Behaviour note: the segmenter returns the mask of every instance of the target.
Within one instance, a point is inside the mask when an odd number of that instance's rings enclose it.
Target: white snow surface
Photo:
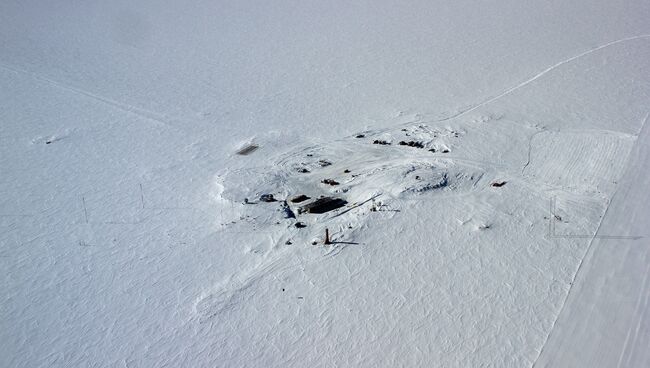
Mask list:
[[[642,367],[650,365],[650,195],[650,1],[355,1],[32,1],[3,0],[0,4],[0,260],[0,367]],[[283,201],[298,195],[340,197],[347,205],[325,214],[298,213],[299,204],[287,203],[298,218],[284,218]],[[261,194],[273,194],[277,202],[260,202]],[[327,228],[333,244],[322,242]]]

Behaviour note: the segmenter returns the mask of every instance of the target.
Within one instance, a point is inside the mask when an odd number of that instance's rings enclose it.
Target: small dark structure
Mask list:
[[[507,182],[508,181],[503,181],[501,182],[495,182],[491,183],[491,186],[494,187],[500,187],[504,186]]]
[[[337,209],[346,205],[348,202],[340,198],[327,197],[323,197],[313,202],[307,204],[299,208],[298,213],[303,213],[320,214],[328,212]]]
[[[383,140],[375,140],[374,139],[373,144],[384,145],[390,145],[391,143],[387,141]]]
[[[273,195],[274,194],[262,194],[260,197],[260,201],[263,202],[275,202],[276,200]]]
[[[334,186],[339,185],[340,183],[332,179],[325,179],[321,181],[324,184],[326,184]]]
[[[259,147],[258,145],[254,144],[248,144],[242,147],[238,150],[235,152],[239,155],[248,155],[252,153],[258,149]]]
[[[398,145],[402,145],[416,148],[420,148],[420,149],[424,148],[424,146],[421,142],[413,141],[407,141],[409,142],[404,141],[400,141]]]
[[[293,203],[299,203],[309,199],[311,198],[303,194],[295,196],[289,200]]]

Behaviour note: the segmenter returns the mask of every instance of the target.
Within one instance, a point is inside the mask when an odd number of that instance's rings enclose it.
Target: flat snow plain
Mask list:
[[[650,5],[647,1],[499,2],[293,2],[81,2],[3,1],[0,5],[0,256],[0,367],[237,367],[336,366],[637,367],[650,365],[648,189],[649,181]],[[339,196],[349,202],[344,208],[320,215],[298,214],[296,219],[283,218],[282,201],[297,194]],[[245,156],[235,152],[252,143],[259,147]],[[281,201],[266,203],[257,199],[268,192]],[[322,245],[325,228],[329,229],[334,244]]]

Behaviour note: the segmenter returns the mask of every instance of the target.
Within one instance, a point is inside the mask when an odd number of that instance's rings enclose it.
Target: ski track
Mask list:
[[[548,334],[533,363],[532,366],[534,368],[551,336],[555,328],[557,322],[563,311],[569,297],[574,289],[575,282],[582,268],[586,258],[590,255],[594,241],[599,232],[604,219],[606,218],[609,209],[616,196],[616,189],[615,189],[599,222],[596,230],[590,241],[588,246],[580,260],[580,262],[573,276],[568,290]],[[647,121],[650,114],[649,112],[645,117],[637,139],[642,139],[647,133]],[[629,154],[626,162],[629,163],[630,159]]]
[[[588,50],[564,60],[561,61],[545,69],[541,72],[496,96],[485,100],[473,106],[459,112],[448,117],[437,120],[437,122],[443,122],[457,118],[499,99],[533,82],[548,73],[559,67],[600,50],[617,44],[640,39],[650,39],[650,34],[644,34],[642,35],[638,35],[616,40],[596,47]]]
[[[542,130],[537,132],[536,132],[530,136],[528,144],[527,162],[523,165],[521,172],[523,176],[525,170],[529,165],[531,162],[532,143],[534,138],[539,134],[549,132],[546,130]]]
[[[635,316],[639,316],[634,331],[634,335],[631,341],[633,346],[638,337],[640,327],[648,316],[649,311],[648,307],[648,303],[650,296],[650,288],[646,287],[650,270],[650,264],[646,269],[646,270],[641,289],[646,291],[645,293],[641,293],[638,297],[634,312]],[[632,352],[627,352],[630,341],[632,330],[630,329],[627,334],[616,367],[619,368],[623,365],[623,360],[626,356],[625,366],[630,366],[630,361]],[[642,301],[643,299],[643,307],[641,307]],[[638,312],[642,309],[642,313]]]
[[[0,62],[0,67],[10,72],[21,75],[25,75],[37,81],[51,85],[63,90],[71,92],[86,97],[122,111],[133,114],[148,120],[153,121],[167,127],[179,129],[162,115],[133,105],[121,102],[75,87],[56,81],[52,79],[33,72],[11,66],[4,62]]]

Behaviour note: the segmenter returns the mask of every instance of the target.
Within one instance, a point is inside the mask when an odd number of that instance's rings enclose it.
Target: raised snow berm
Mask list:
[[[428,126],[424,123],[410,127],[363,133],[365,140],[361,140],[355,136],[326,142],[319,142],[295,147],[276,157],[270,157],[266,165],[234,170],[224,170],[218,177],[220,189],[217,198],[235,203],[242,203],[244,198],[259,198],[261,202],[279,201],[281,206],[249,206],[240,209],[231,207],[236,221],[238,212],[246,211],[256,226],[278,226],[294,216],[311,226],[321,222],[336,223],[340,226],[359,225],[365,221],[371,204],[368,200],[381,196],[383,204],[389,208],[406,208],[404,200],[436,200],[462,195],[481,190],[486,185],[477,185],[484,179],[494,181],[496,174],[481,161],[463,158],[432,155],[429,149],[439,152],[449,152],[449,148],[453,147],[460,152],[474,152],[475,146],[464,144],[466,128],[451,126]],[[321,214],[344,208],[340,213],[327,217],[309,217],[308,214]],[[476,157],[482,157],[483,152],[476,152]]]

